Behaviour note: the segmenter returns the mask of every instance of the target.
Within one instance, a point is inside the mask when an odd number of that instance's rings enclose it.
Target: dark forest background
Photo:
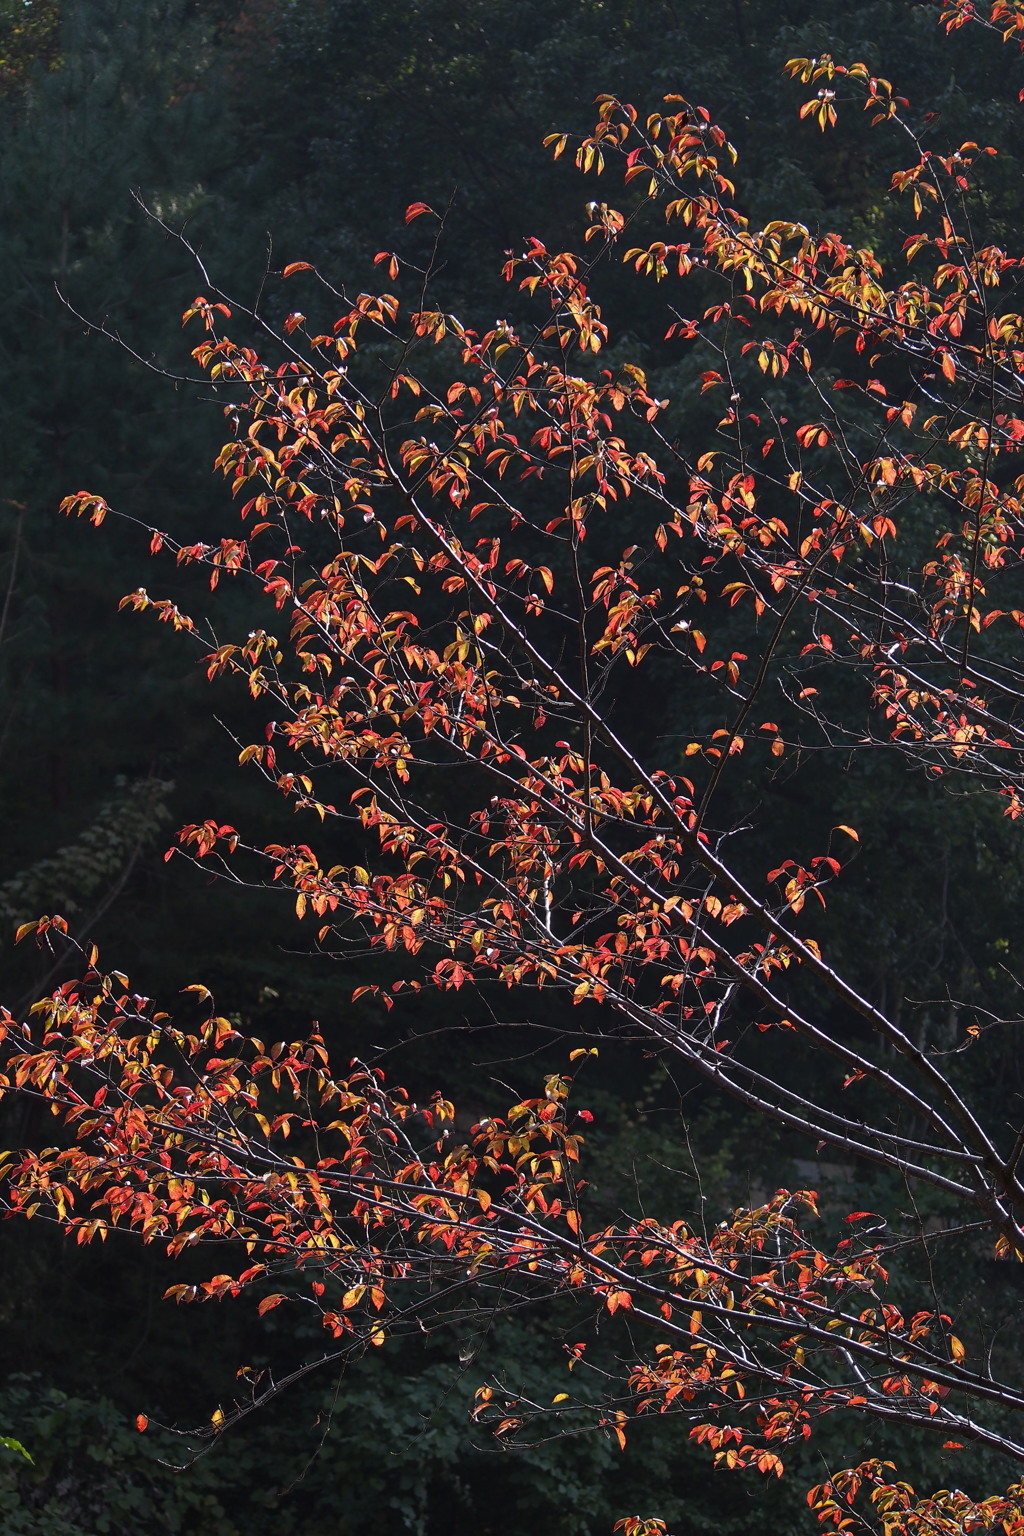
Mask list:
[[[374,286],[373,254],[396,246],[422,256],[402,212],[415,199],[450,208],[437,283],[439,302],[473,323],[510,303],[499,273],[504,252],[534,233],[553,247],[580,242],[589,187],[541,146],[545,133],[589,127],[594,96],[607,91],[648,106],[673,91],[705,104],[740,151],[741,195],[752,219],[794,218],[884,247],[893,239],[887,180],[900,154],[853,115],[828,138],[797,118],[802,89],[781,77],[786,59],[831,51],[895,80],[938,144],[969,139],[1001,148],[985,182],[985,216],[1011,250],[1024,246],[1024,188],[1014,112],[1024,78],[1019,56],[976,29],[945,38],[934,6],[892,0],[228,0],[0,0],[0,1001],[19,1010],[52,983],[51,958],[13,947],[17,923],[57,909],[143,992],[169,999],[194,980],[214,989],[221,1009],[270,1039],[302,1033],[317,1019],[338,1059],[379,1050],[390,1069],[475,1106],[496,1080],[527,1092],[543,1070],[548,1033],[565,1023],[522,998],[499,1021],[448,995],[385,1019],[351,993],[370,973],[312,957],[286,896],[232,890],[163,855],[178,824],[214,817],[269,841],[293,826],[238,765],[232,727],[245,721],[245,700],[206,683],[198,648],[117,606],[124,592],[180,579],[148,565],[146,536],[119,522],[97,533],[58,516],[62,497],[89,488],[139,520],[199,539],[223,517],[228,492],[210,471],[223,424],[218,407],[194,384],[179,316],[203,283],[174,230],[183,230],[221,286],[251,300],[265,270],[303,259],[352,289]],[[781,1484],[711,1471],[678,1422],[636,1432],[625,1455],[597,1434],[552,1442],[528,1454],[500,1454],[466,1422],[474,1388],[488,1375],[515,1372],[539,1393],[559,1391],[567,1315],[484,1320],[473,1337],[424,1336],[420,1350],[378,1351],[339,1379],[307,1378],[180,1475],[163,1462],[189,1458],[189,1437],[134,1431],[135,1413],[187,1429],[233,1392],[239,1364],[284,1362],[317,1345],[255,1320],[255,1303],[179,1310],[159,1299],[179,1271],[128,1242],[79,1251],[42,1228],[0,1228],[0,1430],[28,1446],[34,1465],[0,1449],[0,1527],[11,1536],[185,1533],[501,1536],[554,1527],[567,1536],[603,1532],[630,1510],[661,1514],[681,1536],[812,1529],[801,1491],[828,1463],[872,1448],[941,1484],[942,1457],[893,1434],[882,1444],[824,1432]],[[882,1000],[940,995],[948,982],[999,1007],[1019,935],[987,921],[986,894],[999,882],[1002,911],[1024,912],[1020,835],[983,801],[951,799],[881,763],[853,778],[824,760],[818,778],[771,788],[770,817],[799,825],[815,797],[840,819],[866,829],[855,893],[840,898],[832,941]],[[608,1049],[591,1084],[596,1121],[590,1176],[611,1207],[662,1197],[680,1212],[746,1200],[755,1168],[784,1184],[806,1150],[693,1093],[683,1106],[657,1063]],[[616,342],[685,410],[690,381],[661,347],[666,295],[630,288],[617,307],[611,295]],[[685,704],[669,695],[657,705],[660,751],[670,760]],[[991,1095],[1018,1095],[1021,1075],[1010,1033]],[[970,1282],[978,1309],[1002,1281],[975,1258]],[[245,624],[243,593],[218,600],[218,625]],[[2,1128],[7,1139],[46,1134],[25,1115]]]

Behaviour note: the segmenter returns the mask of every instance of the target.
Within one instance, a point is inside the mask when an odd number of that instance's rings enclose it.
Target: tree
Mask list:
[[[149,528],[152,545],[210,578],[252,581],[277,614],[238,642],[202,641],[209,674],[239,677],[271,719],[239,755],[321,829],[313,842],[257,846],[215,819],[183,829],[180,851],[230,881],[284,887],[325,954],[381,956],[381,979],[357,989],[391,1007],[424,991],[535,989],[579,1006],[568,1070],[548,1074],[542,1092],[470,1127],[440,1093],[421,1103],[362,1064],[336,1077],[320,1038],[267,1047],[215,1013],[205,988],[192,988],[199,1021],[177,1023],[86,952],[82,970],[21,1021],[7,1013],[5,1091],[44,1099],[68,1128],[58,1146],[4,1155],[6,1209],[52,1217],[84,1243],[128,1227],[176,1255],[209,1242],[231,1255],[230,1270],[170,1288],[179,1301],[259,1291],[261,1315],[288,1301],[319,1313],[332,1360],[419,1328],[564,1298],[618,1329],[616,1357],[593,1352],[574,1311],[566,1349],[572,1389],[548,1404],[496,1383],[480,1389],[477,1413],[507,1439],[591,1424],[622,1441],[637,1415],[681,1413],[721,1465],[776,1474],[823,1417],[842,1411],[1024,1459],[1016,1358],[955,1307],[958,1255],[987,1252],[1009,1267],[1024,1256],[1019,1108],[991,1065],[1015,1020],[1011,913],[986,915],[1004,969],[951,965],[941,999],[875,996],[870,958],[845,930],[843,894],[873,829],[843,819],[836,773],[871,776],[879,759],[926,778],[967,818],[978,795],[1003,808],[984,835],[1013,840],[1024,803],[1020,441],[1024,324],[1012,307],[1020,262],[987,234],[984,148],[933,143],[895,87],[863,64],[824,56],[792,60],[788,73],[811,90],[799,113],[828,132],[853,102],[913,149],[892,183],[908,229],[889,254],[779,218],[755,229],[735,206],[729,141],[702,108],[675,97],[647,116],[609,96],[575,156],[586,174],[624,166],[621,206],[593,200],[583,256],[531,241],[506,266],[516,313],[479,333],[429,303],[430,274],[387,251],[376,262],[414,297],[336,291],[303,261],[280,273],[301,297],[245,307],[210,282],[185,315],[205,331],[193,355],[222,401],[231,431],[217,462],[241,500],[241,528],[201,544]],[[812,1189],[768,1191],[708,1230],[695,1213],[593,1217],[580,1169],[590,1113],[573,1105],[572,1077],[611,1032],[849,1166],[890,1176],[890,1209],[848,1214],[844,1235],[817,1228]],[[884,1531],[1022,1529],[1024,1493],[918,1495],[873,1457],[830,1476],[808,1496],[823,1523],[844,1528],[863,1494]],[[671,292],[668,342],[689,385],[684,416],[613,339],[596,295],[618,266]],[[964,3],[941,12],[947,32],[977,24],[1024,36],[1024,7],[999,0],[985,23]],[[200,628],[180,604],[140,589],[124,601],[199,639]],[[772,801],[807,782],[805,826],[770,821]],[[214,1433],[278,1387],[252,1378],[245,1402],[214,1414]],[[102,496],[80,491],[65,506],[99,525],[111,510]],[[52,916],[23,928],[45,944],[68,925]],[[682,741],[662,735],[665,718],[684,717]],[[308,321],[330,298],[333,321]]]
[[[138,952],[171,952],[195,905],[185,898],[174,917],[175,879],[158,858],[138,861],[132,794],[115,813],[123,836],[111,840],[106,810],[118,781],[176,780],[182,821],[208,744],[181,730],[188,690],[203,685],[156,632],[133,657],[124,648],[125,619],[111,600],[132,582],[136,553],[117,539],[98,541],[71,524],[54,527],[52,510],[70,486],[101,481],[121,503],[160,519],[168,507],[189,505],[198,530],[212,505],[204,461],[216,448],[218,423],[188,394],[175,395],[126,352],[93,344],[82,313],[151,351],[176,343],[179,315],[193,282],[186,254],[145,219],[132,192],[188,221],[192,235],[227,264],[244,221],[229,184],[239,162],[218,18],[228,7],[107,0],[13,0],[0,8],[0,199],[15,212],[0,232],[8,297],[0,333],[4,372],[0,452],[5,468],[0,517],[0,792],[8,812],[0,844],[5,886],[14,877],[51,893],[32,912],[76,903],[76,923],[113,913],[123,962]],[[63,866],[57,852],[75,844],[101,817],[106,869],[92,861],[92,878],[80,885],[81,863]],[[8,984],[7,999],[40,983],[28,953],[11,953],[10,924],[4,942]],[[163,907],[159,942],[144,927],[156,906]]]

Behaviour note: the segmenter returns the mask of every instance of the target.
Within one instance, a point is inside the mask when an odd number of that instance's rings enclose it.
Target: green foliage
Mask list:
[[[215,1492],[216,1476],[211,1467],[198,1468],[188,1479],[179,1478],[163,1460],[173,1448],[169,1437],[143,1437],[107,1399],[90,1400],[43,1385],[36,1376],[11,1376],[0,1394],[0,1422],[16,1425],[32,1452],[22,1451],[27,1461],[6,1457],[0,1463],[0,1523],[10,1536],[136,1536],[141,1530],[156,1535],[215,1529],[229,1536],[238,1531]]]
[[[0,0],[0,97],[24,90],[35,70],[55,67],[59,58],[60,7],[59,0]]]
[[[78,916],[82,927],[90,927],[103,906],[119,894],[140,854],[152,844],[162,826],[171,819],[166,803],[173,784],[155,778],[131,781],[116,780],[117,796],[100,807],[94,820],[72,843],[0,884],[0,923],[6,927],[29,920],[50,905],[63,915]]]
[[[197,7],[184,1],[68,0],[60,9],[59,58],[26,73],[23,86],[0,95],[0,202],[18,215],[0,224],[0,259],[5,275],[5,310],[0,325],[0,454],[5,470],[0,506],[0,795],[5,811],[0,846],[5,891],[0,940],[6,947],[19,914],[77,902],[82,910],[128,913],[129,948],[150,954],[156,974],[175,949],[172,933],[189,927],[192,903],[177,896],[150,826],[144,851],[125,880],[146,792],[113,792],[124,808],[96,814],[117,783],[180,780],[185,804],[210,768],[229,761],[220,726],[189,704],[200,680],[162,634],[133,634],[117,603],[138,581],[135,540],[95,541],[53,517],[66,490],[100,473],[111,478],[143,526],[175,504],[197,526],[212,504],[190,455],[213,440],[212,423],[188,391],[177,393],[147,360],[177,346],[178,317],[195,288],[189,258],[135,203],[135,191],[159,214],[229,248],[237,220],[214,185],[231,175],[236,142],[216,40],[220,6]],[[138,358],[92,328],[101,326],[137,345]],[[151,902],[125,900],[144,889],[160,904],[161,918]]]

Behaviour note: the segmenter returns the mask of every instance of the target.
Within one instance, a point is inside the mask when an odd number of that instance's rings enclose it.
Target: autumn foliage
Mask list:
[[[1023,258],[984,236],[974,192],[989,155],[982,145],[927,149],[897,86],[827,54],[788,65],[807,93],[798,113],[826,130],[855,110],[912,155],[892,176],[901,236],[876,250],[781,219],[754,228],[739,209],[730,143],[701,107],[672,96],[649,115],[608,96],[584,141],[550,140],[618,202],[590,201],[582,255],[530,241],[506,263],[514,316],[481,331],[430,305],[430,276],[397,251],[376,256],[387,290],[339,294],[304,261],[285,265],[273,304],[296,303],[279,326],[208,284],[184,318],[201,333],[192,355],[223,401],[231,432],[217,460],[241,513],[230,535],[186,546],[151,528],[152,548],[221,580],[249,581],[271,604],[270,626],[210,648],[183,606],[140,589],[124,601],[201,640],[209,674],[240,678],[268,720],[239,758],[309,817],[309,841],[260,847],[214,819],[182,829],[179,852],[228,878],[284,885],[325,953],[393,952],[396,979],[373,991],[386,1007],[423,989],[540,988],[583,1006],[589,1030],[622,1031],[787,1129],[945,1200],[948,1233],[974,1230],[1008,1263],[1024,1255],[1023,1139],[988,1121],[960,1061],[986,1031],[978,1014],[962,1008],[951,1048],[937,1052],[829,957],[829,902],[861,832],[838,821],[813,849],[780,848],[758,869],[729,816],[753,785],[827,751],[893,754],[935,781],[993,793],[1013,820],[1024,810],[1024,596],[1019,589],[1024,319],[1013,308]],[[215,1239],[228,1270],[169,1292],[182,1302],[258,1292],[261,1313],[284,1303],[317,1309],[329,1360],[489,1299],[497,1306],[571,1295],[631,1325],[621,1379],[543,1404],[485,1384],[476,1411],[504,1437],[529,1437],[537,1425],[591,1423],[623,1440],[637,1416],[678,1412],[720,1465],[776,1474],[824,1413],[857,1412],[1024,1457],[1021,1390],[969,1356],[938,1296],[908,1311],[888,1295],[890,1261],[915,1235],[867,1210],[849,1213],[841,1239],[818,1246],[814,1190],[783,1190],[707,1229],[690,1217],[592,1223],[585,1180],[587,1115],[573,1107],[572,1081],[592,1047],[576,1047],[539,1093],[470,1127],[441,1096],[421,1105],[361,1064],[335,1076],[319,1038],[267,1047],[215,1014],[179,1025],[90,954],[77,977],[5,1029],[5,1092],[41,1096],[65,1128],[56,1147],[4,1154],[3,1199],[11,1213],[50,1215],[84,1243],[123,1225],[174,1253]],[[837,1473],[809,1495],[826,1528],[847,1528],[856,1503],[887,1532],[1024,1530],[1022,1488],[979,1503],[958,1492],[922,1498],[875,1460]],[[666,293],[667,348],[700,363],[695,401],[660,398],[653,373],[628,360],[596,295],[614,264]],[[696,701],[692,734],[667,748],[646,718],[683,678]],[[1024,7],[953,5],[944,26],[996,25],[1015,48]],[[85,491],[64,504],[99,525],[111,508]],[[362,862],[338,862],[333,826],[359,836]],[[255,1381],[214,1430],[278,1387]],[[569,1347],[568,1368],[586,1373],[587,1342]],[[444,221],[414,203],[409,223]]]

